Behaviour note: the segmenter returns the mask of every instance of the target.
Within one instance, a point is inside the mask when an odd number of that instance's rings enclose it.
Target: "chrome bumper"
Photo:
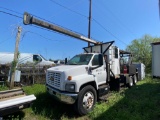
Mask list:
[[[49,93],[49,94],[53,96],[60,101],[68,104],[74,104],[77,98],[78,94],[69,93],[63,92],[60,91],[55,89],[52,87],[48,85],[46,85],[47,90]]]

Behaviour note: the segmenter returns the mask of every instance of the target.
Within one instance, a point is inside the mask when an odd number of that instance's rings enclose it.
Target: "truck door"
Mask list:
[[[100,53],[99,55],[95,55],[93,59],[92,60],[92,65],[93,69],[92,70],[92,74],[94,74],[97,79],[98,84],[106,83],[106,79],[107,75],[106,72],[106,68],[103,61],[103,57]]]

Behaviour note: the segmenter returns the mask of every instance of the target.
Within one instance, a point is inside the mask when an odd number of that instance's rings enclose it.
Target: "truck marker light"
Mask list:
[[[67,80],[68,78],[68,80],[72,80],[72,76],[68,76]]]

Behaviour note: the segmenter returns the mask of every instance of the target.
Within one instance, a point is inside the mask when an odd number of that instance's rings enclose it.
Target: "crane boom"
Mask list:
[[[36,18],[30,15],[29,13],[25,12],[23,18],[23,23],[26,25],[30,24],[34,24],[38,26],[42,27],[58,32],[72,37],[82,40],[86,42],[88,42],[92,43],[96,45],[96,44],[100,44],[102,43],[95,41],[97,40],[93,40],[81,35],[69,30],[65,29],[61,27],[47,22]]]

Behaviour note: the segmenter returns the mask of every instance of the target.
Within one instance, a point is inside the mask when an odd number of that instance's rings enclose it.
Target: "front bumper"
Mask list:
[[[48,94],[50,94],[60,101],[68,104],[74,104],[77,98],[78,94],[74,93],[63,92],[56,89],[46,84],[47,91],[50,93]]]

